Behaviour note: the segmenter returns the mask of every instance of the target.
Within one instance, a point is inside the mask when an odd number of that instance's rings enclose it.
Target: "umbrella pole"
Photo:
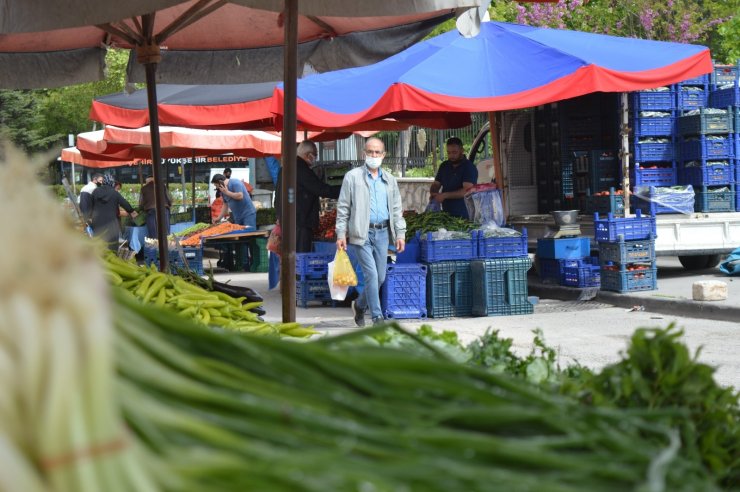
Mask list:
[[[620,127],[621,141],[621,152],[622,176],[623,174],[622,184],[624,208],[624,213],[625,217],[630,217],[630,196],[629,192],[630,182],[629,157],[629,121],[628,94],[624,91],[621,95],[621,123]]]
[[[196,205],[196,171],[195,166],[196,164],[195,159],[195,155],[192,162],[191,170],[192,190],[192,202],[193,218],[193,222],[195,223],[197,222]]]
[[[491,141],[492,151],[492,155],[494,162],[494,170],[496,183],[501,192],[501,197],[505,218],[508,219],[508,209],[505,192],[503,171],[501,159],[501,151],[499,129],[498,125],[496,123],[496,114],[493,112],[489,112],[489,134]]]
[[[165,222],[166,204],[161,168],[161,157],[156,85],[156,67],[161,58],[159,46],[152,44],[144,46],[137,46],[137,60],[144,65],[146,78],[150,131],[151,139],[152,167],[154,182],[155,207],[159,256],[159,268],[163,273],[168,271],[168,261],[167,232],[164,227]]]

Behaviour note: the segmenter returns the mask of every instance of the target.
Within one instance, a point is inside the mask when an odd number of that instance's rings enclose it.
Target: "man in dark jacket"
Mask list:
[[[319,226],[320,197],[337,199],[342,186],[330,186],[321,181],[311,168],[317,157],[318,151],[315,143],[305,139],[297,147],[297,169],[296,218],[296,252],[311,252],[314,229]],[[281,218],[282,167],[278,174],[275,204],[277,217]]]
[[[146,213],[146,217],[147,237],[152,238],[157,238],[157,221],[155,203],[155,193],[154,180],[152,176],[147,174],[145,178],[145,182],[140,191],[139,207]],[[169,217],[172,200],[169,191],[165,185],[163,185],[165,190],[165,221],[164,228],[167,235],[169,235],[170,225]]]
[[[90,224],[93,230],[93,236],[102,238],[108,245],[109,249],[116,251],[119,243],[120,229],[118,218],[119,207],[121,207],[130,214],[132,218],[136,218],[137,214],[127,200],[114,189],[114,185],[115,181],[109,176],[104,178],[103,185],[96,188],[92,194],[92,202],[90,220]]]

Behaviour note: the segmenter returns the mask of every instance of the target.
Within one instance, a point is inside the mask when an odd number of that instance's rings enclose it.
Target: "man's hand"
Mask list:
[[[405,249],[405,240],[403,239],[397,239],[396,242],[396,253],[402,253]]]
[[[338,251],[339,250],[346,250],[346,238],[340,238],[342,239],[337,239],[336,243]]]
[[[138,215],[138,212],[134,211],[130,214],[131,217],[135,219]]]
[[[438,193],[433,196],[433,198],[434,200],[441,204],[445,199],[445,193]]]

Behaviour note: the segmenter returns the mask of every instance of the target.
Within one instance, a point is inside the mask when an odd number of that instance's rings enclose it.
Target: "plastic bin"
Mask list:
[[[680,156],[683,161],[689,161],[699,159],[720,159],[733,157],[735,152],[734,145],[734,139],[729,135],[716,138],[708,138],[703,135],[696,139],[683,141],[679,143],[680,149]]]
[[[203,251],[201,247],[182,247],[183,254],[187,262],[189,269],[200,275],[204,275],[203,262]],[[149,267],[152,263],[159,268],[159,253],[157,248],[144,247],[143,250],[145,264]],[[173,272],[178,268],[185,268],[185,263],[177,250],[168,251],[170,268]]]
[[[420,241],[418,233],[417,235],[413,237],[407,242],[406,241],[404,252],[396,254],[396,263],[419,263],[421,260]]]
[[[427,265],[427,294],[426,299],[428,316],[434,318],[458,316],[470,316],[472,312],[472,291],[470,267],[470,261],[445,261]]]
[[[600,267],[597,265],[585,263],[583,265],[572,267],[565,267],[563,273],[563,280],[562,285],[566,286],[579,288],[596,287],[600,287]]]
[[[671,110],[675,109],[676,101],[676,95],[675,90],[669,90],[665,91],[648,91],[636,92],[631,94],[631,106],[638,111],[643,110]]]
[[[249,272],[268,272],[269,264],[268,252],[266,247],[267,243],[267,238],[255,237],[250,244],[251,261],[249,267]]]
[[[537,257],[547,259],[577,259],[585,257],[590,254],[590,239],[587,237],[575,237],[571,238],[540,238],[537,242]]]
[[[295,270],[297,279],[326,279],[328,274],[328,263],[334,260],[335,253],[296,253],[296,263]]]
[[[639,164],[635,164],[631,173],[631,179],[633,187],[646,186],[673,186],[677,184],[677,171],[675,164],[671,163],[667,166],[644,167]]]
[[[537,271],[541,280],[546,283],[554,283],[559,284],[562,278],[563,260],[543,258],[537,257]]]
[[[624,196],[615,192],[615,188],[611,187],[608,195],[591,195],[587,197],[587,204],[586,209],[587,213],[599,213],[603,215],[611,213],[615,215],[615,216],[624,215]]]
[[[717,87],[738,82],[738,65],[715,65],[712,75],[711,82],[713,86]]]
[[[531,266],[531,261],[528,256],[520,258],[500,258],[481,260],[473,260],[470,265],[473,290],[472,301],[472,314],[476,316],[485,316],[527,314],[533,313],[533,306],[528,300],[527,272]]]
[[[621,240],[627,240],[648,239],[656,236],[656,224],[654,216],[644,216],[640,210],[637,210],[635,217],[625,218],[618,218],[610,214],[605,218],[600,218],[598,213],[594,214],[594,229],[596,242],[618,242]]]
[[[695,196],[693,188],[690,184],[679,189],[676,187],[637,187],[633,196],[632,207],[633,210],[640,210],[647,215],[654,216],[658,214],[689,214],[693,213]]]
[[[688,135],[711,134],[728,134],[733,132],[733,115],[731,109],[725,113],[707,113],[702,109],[700,114],[682,116],[678,118],[677,126],[679,134],[686,136]]]
[[[492,258],[515,257],[527,256],[528,248],[527,229],[523,228],[521,237],[490,237],[486,238],[483,230],[474,231],[474,236],[477,240],[478,247],[477,258]]]
[[[326,277],[318,279],[312,279],[306,278],[296,281],[296,305],[306,309],[309,302],[319,302],[324,305],[334,305]]]
[[[694,211],[703,213],[720,212],[731,212],[735,211],[735,185],[727,186],[708,188],[707,186],[697,187]],[[720,191],[729,188],[730,191]]]
[[[657,289],[657,270],[653,263],[653,267],[641,270],[637,270],[629,271],[601,269],[601,290],[615,291],[621,293],[652,290]]]
[[[675,159],[674,143],[671,137],[671,141],[667,142],[635,142],[633,146],[633,151],[635,162],[649,162],[672,161]]]
[[[709,74],[701,75],[700,76],[680,81],[678,83],[679,88],[683,86],[706,86],[709,82]]]
[[[740,106],[740,89],[736,84],[734,87],[721,89],[715,89],[710,92],[709,101],[710,107],[724,109],[735,106]]]
[[[676,106],[679,111],[687,111],[704,108],[707,106],[708,100],[708,87],[704,86],[703,90],[690,90],[684,87],[679,87],[676,93],[677,97],[677,102]]]
[[[650,262],[655,261],[656,257],[655,252],[655,238],[629,241],[622,240],[613,243],[607,242],[599,242],[599,262],[604,264],[608,262],[618,264],[623,264],[641,262]]]
[[[426,286],[427,266],[417,263],[404,263],[400,264],[391,264],[387,266],[386,278],[381,291],[381,306],[383,314],[386,319],[423,319],[427,318],[426,293]]]
[[[675,118],[671,115],[663,117],[642,117],[638,115],[634,117],[633,124],[634,133],[636,137],[645,136],[670,136],[674,134]]]
[[[723,161],[727,163],[725,165],[711,162],[713,161],[703,161],[706,165],[686,167],[682,169],[680,174],[682,183],[697,186],[707,185],[711,186],[718,185],[726,185],[733,184],[735,180],[734,166],[728,163],[731,161]]]
[[[459,239],[439,240],[433,239],[432,233],[427,233],[427,235],[421,237],[420,244],[421,258],[422,262],[430,263],[443,261],[458,260],[469,260],[477,257],[477,240],[472,238],[472,233],[470,239]]]

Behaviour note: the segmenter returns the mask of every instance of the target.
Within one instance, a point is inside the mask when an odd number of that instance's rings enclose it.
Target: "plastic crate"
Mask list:
[[[709,102],[709,106],[713,108],[725,109],[729,107],[740,106],[740,89],[736,84],[734,87],[721,89],[715,89],[710,91]]]
[[[307,278],[296,282],[296,305],[306,308],[309,302],[320,302],[325,305],[328,304],[334,305],[334,301],[332,299],[327,279],[326,277],[319,279],[309,279]]]
[[[581,265],[583,266],[569,267],[564,268],[562,285],[566,286],[579,288],[596,287],[600,287],[600,268],[598,265],[588,264]]]
[[[203,262],[203,251],[201,247],[182,247],[183,253],[187,262],[188,268],[200,275],[204,275]],[[159,268],[159,252],[157,248],[145,247],[143,252],[145,264],[149,267],[152,263]],[[178,268],[185,268],[185,264],[177,249],[168,251],[170,268],[173,272]]]
[[[472,297],[472,314],[476,316],[483,316],[529,314],[533,313],[533,306],[528,300],[528,292],[527,273],[531,266],[531,261],[529,257],[519,258],[500,258],[471,261],[470,267],[473,290]]]
[[[711,134],[728,134],[733,132],[733,117],[731,109],[725,113],[706,113],[703,109],[700,114],[679,116],[677,126],[679,134],[686,136],[688,135]]]
[[[670,136],[674,134],[675,121],[675,117],[670,115],[663,117],[645,117],[635,116],[633,123],[634,134],[638,137],[643,136]]]
[[[717,87],[738,82],[738,65],[715,65],[712,75],[711,80],[712,85]]]
[[[560,283],[562,278],[563,260],[544,258],[537,257],[537,269],[539,277],[542,281],[548,283]]]
[[[669,90],[667,91],[645,91],[632,93],[631,106],[638,111],[643,110],[671,110],[675,109],[676,101],[675,90]]]
[[[654,216],[643,216],[641,211],[637,209],[635,217],[623,218],[618,218],[610,214],[605,218],[600,218],[598,213],[594,214],[594,229],[596,242],[618,242],[622,240],[627,240],[648,239],[656,236],[656,224]]]
[[[469,260],[477,257],[477,242],[471,235],[470,239],[434,240],[431,232],[426,235],[421,237],[420,246],[422,262],[430,263],[443,261],[458,260]]]
[[[396,254],[396,263],[418,263],[421,261],[420,240],[418,234],[406,242],[404,252]]]
[[[708,87],[704,86],[703,90],[688,90],[685,88],[681,88],[676,92],[677,100],[676,106],[679,111],[686,111],[704,108],[707,106],[708,100]]]
[[[633,186],[673,186],[677,184],[677,170],[672,162],[669,167],[656,167],[646,168],[636,163],[631,173],[631,181]]]
[[[604,215],[611,213],[616,216],[624,215],[624,199],[623,195],[615,193],[615,188],[611,187],[608,195],[591,195],[587,197],[587,204],[586,209],[587,213],[598,213]]]
[[[335,253],[296,253],[296,259],[295,272],[297,278],[314,279],[327,278],[328,272],[328,263],[334,260]]]
[[[577,259],[585,257],[590,254],[590,239],[587,237],[574,237],[572,238],[539,238],[537,241],[537,254],[538,258],[553,259]]]
[[[635,162],[648,162],[673,161],[675,157],[675,146],[672,139],[668,142],[635,142],[633,145],[633,153]]]
[[[729,187],[711,188],[704,186],[697,188],[695,200],[695,211],[703,213],[720,212],[731,212],[735,211],[735,185]],[[731,191],[718,191],[725,188],[729,188]]]
[[[250,272],[268,272],[269,266],[269,261],[268,252],[266,247],[267,243],[267,238],[255,237],[250,244],[250,248],[251,258],[249,268]]]
[[[624,264],[640,262],[650,262],[655,261],[656,257],[655,250],[655,238],[627,241],[623,240],[614,243],[606,242],[599,242],[599,262],[602,264],[609,262],[617,264]]]
[[[730,135],[710,139],[702,134],[699,138],[691,140],[685,140],[679,143],[681,160],[688,161],[698,159],[705,159],[730,158],[735,155],[734,140]]]
[[[417,263],[404,263],[404,264],[387,265],[386,279],[381,290],[381,306],[383,314],[386,319],[423,319],[427,318],[426,293],[426,286],[427,266]]]
[[[521,237],[490,237],[486,238],[483,230],[474,231],[474,236],[477,240],[478,244],[477,253],[477,258],[492,258],[515,257],[526,256],[528,251],[528,238],[526,228],[523,228]]]
[[[708,186],[733,184],[735,180],[734,166],[729,163],[731,161],[723,161],[728,163],[723,165],[712,163],[712,161],[703,161],[705,164],[701,166],[696,166],[686,167],[682,169],[680,175],[682,184],[690,184],[695,186],[710,185]]]
[[[680,87],[683,86],[699,86],[697,85],[706,86],[709,82],[709,74],[704,74],[706,75],[701,75],[696,77],[679,81],[677,85]]]
[[[470,261],[446,261],[428,264],[427,281],[426,288],[427,316],[434,318],[460,316],[470,316],[472,312],[472,291],[470,267]]]
[[[657,290],[657,268],[653,267],[642,270],[638,270],[628,271],[601,269],[601,290],[615,291],[621,293],[640,291]]]
[[[632,211],[640,210],[647,215],[654,216],[660,214],[689,214],[693,213],[695,196],[692,185],[687,185],[684,190],[675,190],[671,188],[656,187],[650,186],[646,193],[644,189],[636,188],[632,198]]]

